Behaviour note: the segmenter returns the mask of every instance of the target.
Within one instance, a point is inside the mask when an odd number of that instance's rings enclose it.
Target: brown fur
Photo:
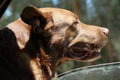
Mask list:
[[[106,43],[108,38],[108,34],[109,30],[108,29],[97,26],[92,25],[88,25],[81,22],[75,14],[69,11],[64,9],[52,8],[40,8],[40,9],[33,7],[26,7],[21,14],[20,18],[11,23],[6,26],[8,27],[0,31],[0,43],[1,41],[0,48],[0,60],[1,58],[0,67],[0,75],[1,75],[0,79],[3,80],[51,80],[53,76],[54,77],[56,69],[60,64],[66,61],[71,60],[75,60],[85,62],[92,61],[98,59],[100,56],[100,51]]]

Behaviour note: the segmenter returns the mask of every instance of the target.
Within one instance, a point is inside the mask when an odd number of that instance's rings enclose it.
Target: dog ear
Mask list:
[[[29,7],[24,8],[24,9],[20,16],[23,22],[24,22],[32,26],[33,27],[38,27],[38,26],[43,29],[44,29],[46,22],[45,14],[36,8],[34,7],[29,6]]]

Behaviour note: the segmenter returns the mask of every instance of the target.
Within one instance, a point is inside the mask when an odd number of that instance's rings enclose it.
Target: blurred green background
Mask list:
[[[55,7],[62,8],[70,10],[74,12],[78,15],[79,15],[80,20],[85,23],[90,24],[96,25],[109,28],[110,32],[109,39],[109,41],[102,51],[102,53],[101,51],[102,57],[100,59],[93,62],[85,63],[78,62],[74,61],[70,61],[66,63],[61,65],[58,69],[58,73],[61,73],[68,70],[85,66],[93,65],[97,64],[113,62],[117,62],[120,61],[120,26],[120,0],[12,0],[12,1],[6,11],[2,17],[2,19],[0,21],[0,29],[4,28],[7,24],[17,19],[22,11],[24,7],[31,5],[33,5],[37,7]]]

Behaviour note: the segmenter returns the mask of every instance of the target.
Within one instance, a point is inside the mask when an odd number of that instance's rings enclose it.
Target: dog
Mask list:
[[[92,25],[88,25],[83,23],[79,20],[78,16],[72,12],[64,9],[54,8],[38,8],[30,6],[26,7],[25,7],[20,16],[20,18],[8,24],[6,28],[0,30],[0,79],[3,80],[50,80],[54,77],[56,70],[57,67],[62,63],[70,60],[74,60],[78,61],[85,62],[93,61],[99,58],[100,58],[100,52],[103,47],[104,47],[108,40],[108,36],[109,30],[106,28],[101,27]]]

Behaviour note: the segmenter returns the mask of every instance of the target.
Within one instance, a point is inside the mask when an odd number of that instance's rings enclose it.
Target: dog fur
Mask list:
[[[85,62],[92,61],[98,59],[100,56],[100,52],[106,43],[108,39],[108,34],[109,30],[106,28],[101,27],[92,25],[88,25],[81,22],[80,21],[77,15],[70,11],[64,9],[52,8],[42,8],[30,7],[26,7],[21,14],[19,19],[16,20],[7,25],[7,27],[1,30],[0,33],[0,79],[3,80],[51,80],[53,76],[54,77],[56,69],[60,64],[66,61],[71,60],[75,60]]]

